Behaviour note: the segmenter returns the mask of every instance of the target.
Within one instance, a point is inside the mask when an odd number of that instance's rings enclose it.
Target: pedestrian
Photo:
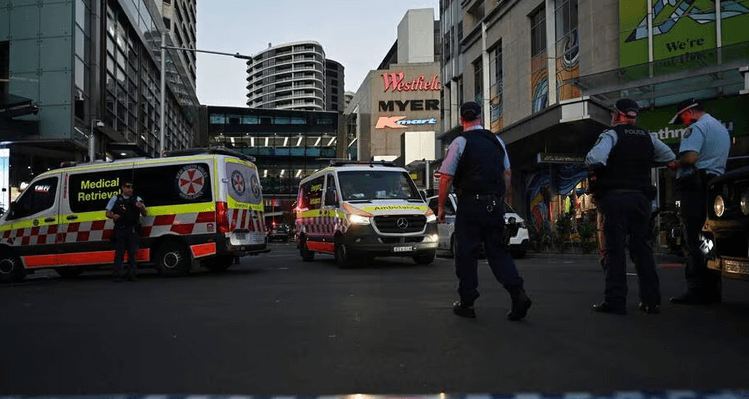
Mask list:
[[[676,190],[680,200],[680,218],[683,233],[682,250],[686,258],[685,274],[687,289],[682,295],[670,298],[671,302],[679,304],[701,304],[718,303],[722,301],[722,285],[720,272],[708,269],[705,256],[700,248],[699,237],[707,215],[707,189],[709,180],[724,174],[730,148],[730,136],[726,128],[717,120],[706,112],[702,104],[692,98],[680,103],[677,108],[678,112],[670,122],[672,124],[683,124],[686,128],[679,148],[680,158],[669,165],[670,169],[677,170]]]
[[[134,281],[137,279],[136,272],[136,253],[138,248],[139,230],[140,222],[139,224],[140,216],[146,216],[146,208],[141,198],[134,195],[132,182],[125,180],[121,186],[121,193],[111,197],[106,207],[106,217],[112,219],[115,225],[114,229],[116,250],[115,249],[114,274],[114,281],[118,282],[125,278],[130,281]],[[128,262],[127,271],[123,270],[123,262],[124,254],[127,249],[128,256]]]
[[[523,282],[506,247],[507,243],[504,239],[504,206],[505,196],[511,188],[511,172],[509,159],[503,141],[491,131],[483,129],[481,122],[481,107],[475,102],[466,102],[459,108],[463,134],[451,143],[447,155],[439,171],[441,175],[438,202],[438,219],[441,224],[445,222],[445,204],[451,185],[455,186],[458,200],[455,224],[455,238],[457,246],[455,257],[456,274],[459,281],[458,288],[459,300],[453,304],[453,312],[459,316],[475,318],[474,302],[479,297],[478,286],[477,257],[482,244],[490,267],[495,277],[509,292],[512,300],[512,307],[507,316],[510,321],[522,320],[533,303],[523,290]]]
[[[603,302],[592,305],[595,312],[626,314],[627,279],[625,250],[627,246],[634,262],[639,281],[640,295],[639,309],[646,313],[660,313],[661,300],[658,275],[656,269],[651,238],[651,202],[655,197],[655,188],[651,183],[651,168],[655,165],[664,165],[676,158],[669,147],[645,130],[636,126],[639,108],[636,102],[630,99],[619,99],[612,114],[611,128],[603,132],[594,146],[586,156],[585,163],[593,170],[596,177],[594,193],[598,207],[603,217],[603,232],[605,245],[604,258],[605,290]]]

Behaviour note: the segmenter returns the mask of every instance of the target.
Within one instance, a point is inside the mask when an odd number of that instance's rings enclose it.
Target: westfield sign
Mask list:
[[[393,73],[382,73],[384,88],[384,92],[392,91],[393,92],[428,91],[437,91],[441,90],[441,84],[438,75],[436,75],[427,81],[423,74],[422,74],[412,80],[406,81],[404,72],[397,72]]]

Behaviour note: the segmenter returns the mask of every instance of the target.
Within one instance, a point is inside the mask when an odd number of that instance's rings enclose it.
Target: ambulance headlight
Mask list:
[[[365,225],[369,225],[371,223],[369,217],[362,216],[354,214],[350,214],[349,217],[349,221],[353,224]]]
[[[740,207],[743,214],[745,215],[749,215],[749,189],[748,189],[746,190],[745,190],[741,197],[740,203]]]
[[[725,209],[725,205],[724,200],[721,195],[717,195],[715,199],[714,204],[714,211],[717,217],[722,217],[724,213]]]
[[[427,223],[436,222],[437,220],[437,216],[433,213],[431,213],[426,216],[426,221]]]

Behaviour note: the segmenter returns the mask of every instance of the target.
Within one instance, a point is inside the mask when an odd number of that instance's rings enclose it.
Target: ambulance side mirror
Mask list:
[[[327,191],[325,197],[325,205],[328,206],[339,206],[337,196],[335,191]]]

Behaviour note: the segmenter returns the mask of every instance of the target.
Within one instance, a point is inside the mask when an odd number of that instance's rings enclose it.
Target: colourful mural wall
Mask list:
[[[653,16],[653,46],[654,60],[656,61],[716,48],[717,44],[716,12],[714,0],[653,0],[652,10]],[[620,0],[620,67],[648,63],[648,39],[647,0]],[[749,0],[733,1],[721,1],[722,43],[724,47],[749,40],[746,27],[749,22]]]

